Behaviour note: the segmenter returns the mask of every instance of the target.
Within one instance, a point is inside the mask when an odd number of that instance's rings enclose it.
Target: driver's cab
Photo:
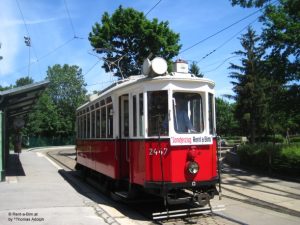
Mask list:
[[[211,137],[215,134],[215,121],[214,94],[207,91],[194,91],[184,90],[171,90],[149,91],[147,93],[148,121],[148,128],[146,133],[148,137],[158,136],[163,137],[185,137],[193,135],[193,136],[198,137],[202,136]],[[196,138],[195,140],[200,140]]]

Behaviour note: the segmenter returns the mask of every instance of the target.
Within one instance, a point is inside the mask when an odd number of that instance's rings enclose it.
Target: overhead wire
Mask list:
[[[38,61],[38,57],[34,47],[32,44],[31,35],[30,35],[28,27],[23,13],[19,2],[20,1],[16,0],[16,3],[18,8],[24,24],[26,30],[27,38],[30,38],[26,40],[29,40],[29,44],[27,45],[27,43],[25,44],[29,47],[29,57],[28,70],[30,70],[30,66],[32,63],[30,61],[30,49],[32,46],[33,52],[34,53],[37,63]],[[40,68],[38,65],[39,71],[40,75],[41,73]],[[24,38],[26,39],[26,35]],[[29,77],[29,73],[28,71],[28,75]]]
[[[273,3],[278,1],[279,0],[274,0],[266,6],[255,11],[244,17],[229,25],[216,32],[201,40],[190,46],[179,52],[179,54],[181,54],[195,47],[200,44],[217,35],[234,26],[239,23],[260,12],[268,6]]]
[[[226,62],[230,59],[232,58],[236,58],[240,56],[232,56],[230,57],[229,57],[222,61],[218,66],[213,69],[207,71],[203,71],[203,73],[207,73],[212,72],[218,69]]]
[[[33,48],[35,55],[36,59],[34,62],[30,62],[28,66],[34,64],[42,60],[55,52],[63,47],[68,44],[75,39],[85,39],[77,36],[70,12],[67,4],[66,0],[64,0],[64,4],[66,11],[70,24],[71,28],[73,32],[73,37],[62,44],[58,46],[46,53],[40,57],[37,57],[37,55],[34,48]],[[19,10],[24,24],[26,29],[27,36],[29,36],[30,38],[29,30],[26,22],[18,0],[16,0],[17,5]],[[16,71],[20,71],[27,67],[27,66],[25,66],[20,68]]]
[[[258,21],[259,17],[257,17],[257,18],[248,24],[232,36],[216,48],[210,52],[208,53],[204,56],[198,61],[196,62],[197,64],[209,56],[214,53],[218,50],[224,46],[232,40],[238,35],[241,33],[251,25],[257,21]]]
[[[159,5],[162,0],[159,0],[150,10],[149,9],[145,15],[146,16],[155,8]]]
[[[72,19],[70,14],[66,0],[64,0],[64,4],[68,17],[73,33],[75,39],[76,36],[77,38],[76,34]]]

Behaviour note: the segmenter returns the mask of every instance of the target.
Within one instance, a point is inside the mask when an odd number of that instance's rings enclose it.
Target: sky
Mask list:
[[[208,1],[190,0],[80,0],[0,0],[0,54],[3,58],[0,62],[0,86],[6,86],[13,85],[18,79],[29,75],[36,83],[45,79],[48,67],[58,64],[78,65],[82,69],[88,92],[98,91],[109,85],[116,79],[110,74],[105,72],[101,67],[103,63],[93,51],[88,38],[93,26],[96,22],[101,22],[101,17],[105,11],[111,15],[121,4],[124,8],[130,7],[147,14],[147,19],[158,18],[159,21],[169,21],[169,27],[175,32],[180,34],[181,53],[173,60],[180,58],[190,62],[195,61],[206,78],[213,80],[216,84],[216,90],[217,96],[221,97],[225,94],[233,94],[229,76],[230,72],[228,68],[231,63],[239,63],[239,58],[234,56],[233,52],[241,49],[239,37],[246,32],[246,28],[250,23],[259,34],[261,26],[257,19],[261,13],[255,13],[258,9],[244,9],[238,6],[232,7],[229,0],[214,0]],[[31,37],[31,47],[26,46],[24,36]]]

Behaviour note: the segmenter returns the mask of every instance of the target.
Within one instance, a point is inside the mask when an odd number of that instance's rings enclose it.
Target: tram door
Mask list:
[[[119,152],[120,164],[120,177],[123,179],[128,179],[129,177],[129,104],[128,95],[122,95],[124,96],[120,96],[120,102],[119,100],[120,106],[120,119],[119,117],[120,125],[120,146]]]

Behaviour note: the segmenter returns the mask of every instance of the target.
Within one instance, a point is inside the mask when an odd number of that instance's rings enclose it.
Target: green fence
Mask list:
[[[62,136],[52,137],[33,136],[23,136],[22,141],[23,146],[27,148],[39,147],[48,146],[57,146],[70,145],[74,145],[75,143],[75,136],[61,137]]]

